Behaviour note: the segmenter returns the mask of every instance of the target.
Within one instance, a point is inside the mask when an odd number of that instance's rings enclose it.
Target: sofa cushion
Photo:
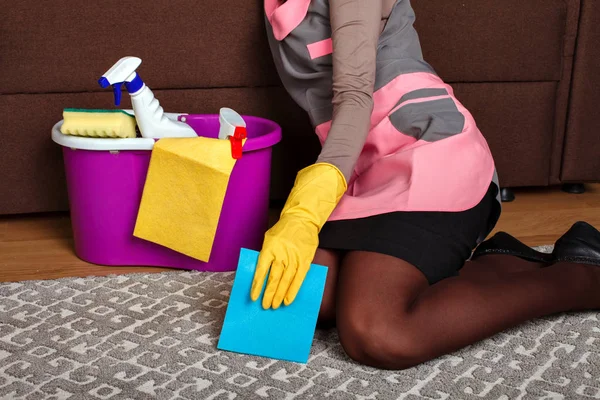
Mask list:
[[[543,81],[560,80],[562,71],[563,37],[566,31],[567,13],[567,6],[575,7],[577,2],[570,0],[506,0],[502,1],[492,0],[430,1],[412,0],[416,15],[415,25],[419,33],[425,58],[445,80],[453,82],[532,81]]]
[[[139,56],[143,62],[138,70],[142,78],[152,89],[257,86],[278,84],[267,43],[260,0],[145,1],[125,0],[109,0],[101,2],[83,1],[55,1],[42,4],[33,0],[6,2],[0,25],[0,31],[4,32],[0,47],[0,91],[4,93],[30,93],[96,91],[102,90],[97,83],[101,75],[123,56]]]
[[[597,1],[589,0],[583,0],[582,5],[578,45],[574,68],[572,92],[569,114],[568,127],[564,147],[561,181],[566,182],[600,182],[600,119],[598,115],[600,107],[600,80],[597,75],[600,70],[600,50],[598,46],[600,42],[600,9]]]
[[[274,69],[266,40],[261,0],[146,1],[122,0],[108,0],[100,3],[85,1],[60,1],[41,3],[31,0],[6,2],[0,25],[3,36],[0,46],[0,93],[34,93],[100,91],[97,80],[116,60],[127,55],[139,56],[144,62],[138,71],[149,86],[156,89],[165,88],[245,87],[278,85],[279,81]],[[565,28],[566,7],[577,0],[504,0],[443,0],[433,1],[413,0],[417,16],[416,26],[420,34],[426,58],[438,71],[443,78],[451,82],[527,81],[559,80],[561,70],[562,39]]]

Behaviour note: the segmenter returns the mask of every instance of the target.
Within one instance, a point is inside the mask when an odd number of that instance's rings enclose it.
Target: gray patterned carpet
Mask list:
[[[294,364],[216,351],[216,346],[234,274],[171,272],[160,274],[139,274],[100,278],[70,279],[0,284],[0,399],[299,399],[304,398],[327,399],[553,399],[600,398],[600,313],[583,313],[541,319],[501,334],[456,353],[403,372],[390,372],[361,367],[349,361],[338,343],[335,332],[317,332],[309,365]]]

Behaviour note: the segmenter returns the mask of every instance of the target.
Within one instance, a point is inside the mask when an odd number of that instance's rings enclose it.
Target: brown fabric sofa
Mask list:
[[[154,1],[110,0],[102,2],[56,1],[42,5],[31,0],[6,3],[0,25],[0,122],[2,129],[0,144],[0,214],[68,210],[68,204],[60,149],[50,140],[50,131],[65,107],[112,108],[112,92],[98,87],[97,78],[125,54],[139,56],[144,62],[138,71],[168,112],[215,113],[224,105],[245,113],[275,119],[283,128],[284,140],[274,149],[272,199],[284,200],[298,169],[314,161],[319,145],[306,116],[282,90],[267,48],[261,0]],[[594,71],[599,71],[600,54],[594,45],[599,38],[600,13],[592,0],[510,0],[499,2],[492,0],[431,1],[413,0],[424,55],[442,77],[452,84],[459,99],[472,111],[494,153],[503,187],[555,185],[564,182],[600,181],[599,141],[600,116],[592,111],[600,99],[600,89]],[[123,107],[130,107],[125,94]]]
[[[569,112],[568,127],[565,137],[563,160],[560,178],[561,182],[593,182],[600,179],[600,49],[600,2],[592,0],[582,0],[576,47]]]

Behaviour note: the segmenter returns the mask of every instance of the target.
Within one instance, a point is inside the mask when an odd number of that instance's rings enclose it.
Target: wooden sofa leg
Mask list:
[[[573,194],[581,194],[585,193],[586,189],[584,184],[580,183],[566,183],[562,185],[562,190],[565,192]]]
[[[501,192],[500,193],[502,202],[511,202],[515,200],[515,196],[513,191],[509,188],[501,188]]]

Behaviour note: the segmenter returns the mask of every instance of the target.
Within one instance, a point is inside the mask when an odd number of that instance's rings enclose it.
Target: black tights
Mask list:
[[[446,279],[430,286],[423,274],[412,265],[393,257],[368,252],[351,252],[343,256],[332,251],[318,250],[314,263],[330,267],[319,319],[320,326],[337,325],[341,343],[348,355],[357,362],[384,369],[404,369],[454,351],[531,319],[562,312],[600,308],[600,267],[563,263],[548,266],[505,255],[488,255],[466,263],[459,276]]]

